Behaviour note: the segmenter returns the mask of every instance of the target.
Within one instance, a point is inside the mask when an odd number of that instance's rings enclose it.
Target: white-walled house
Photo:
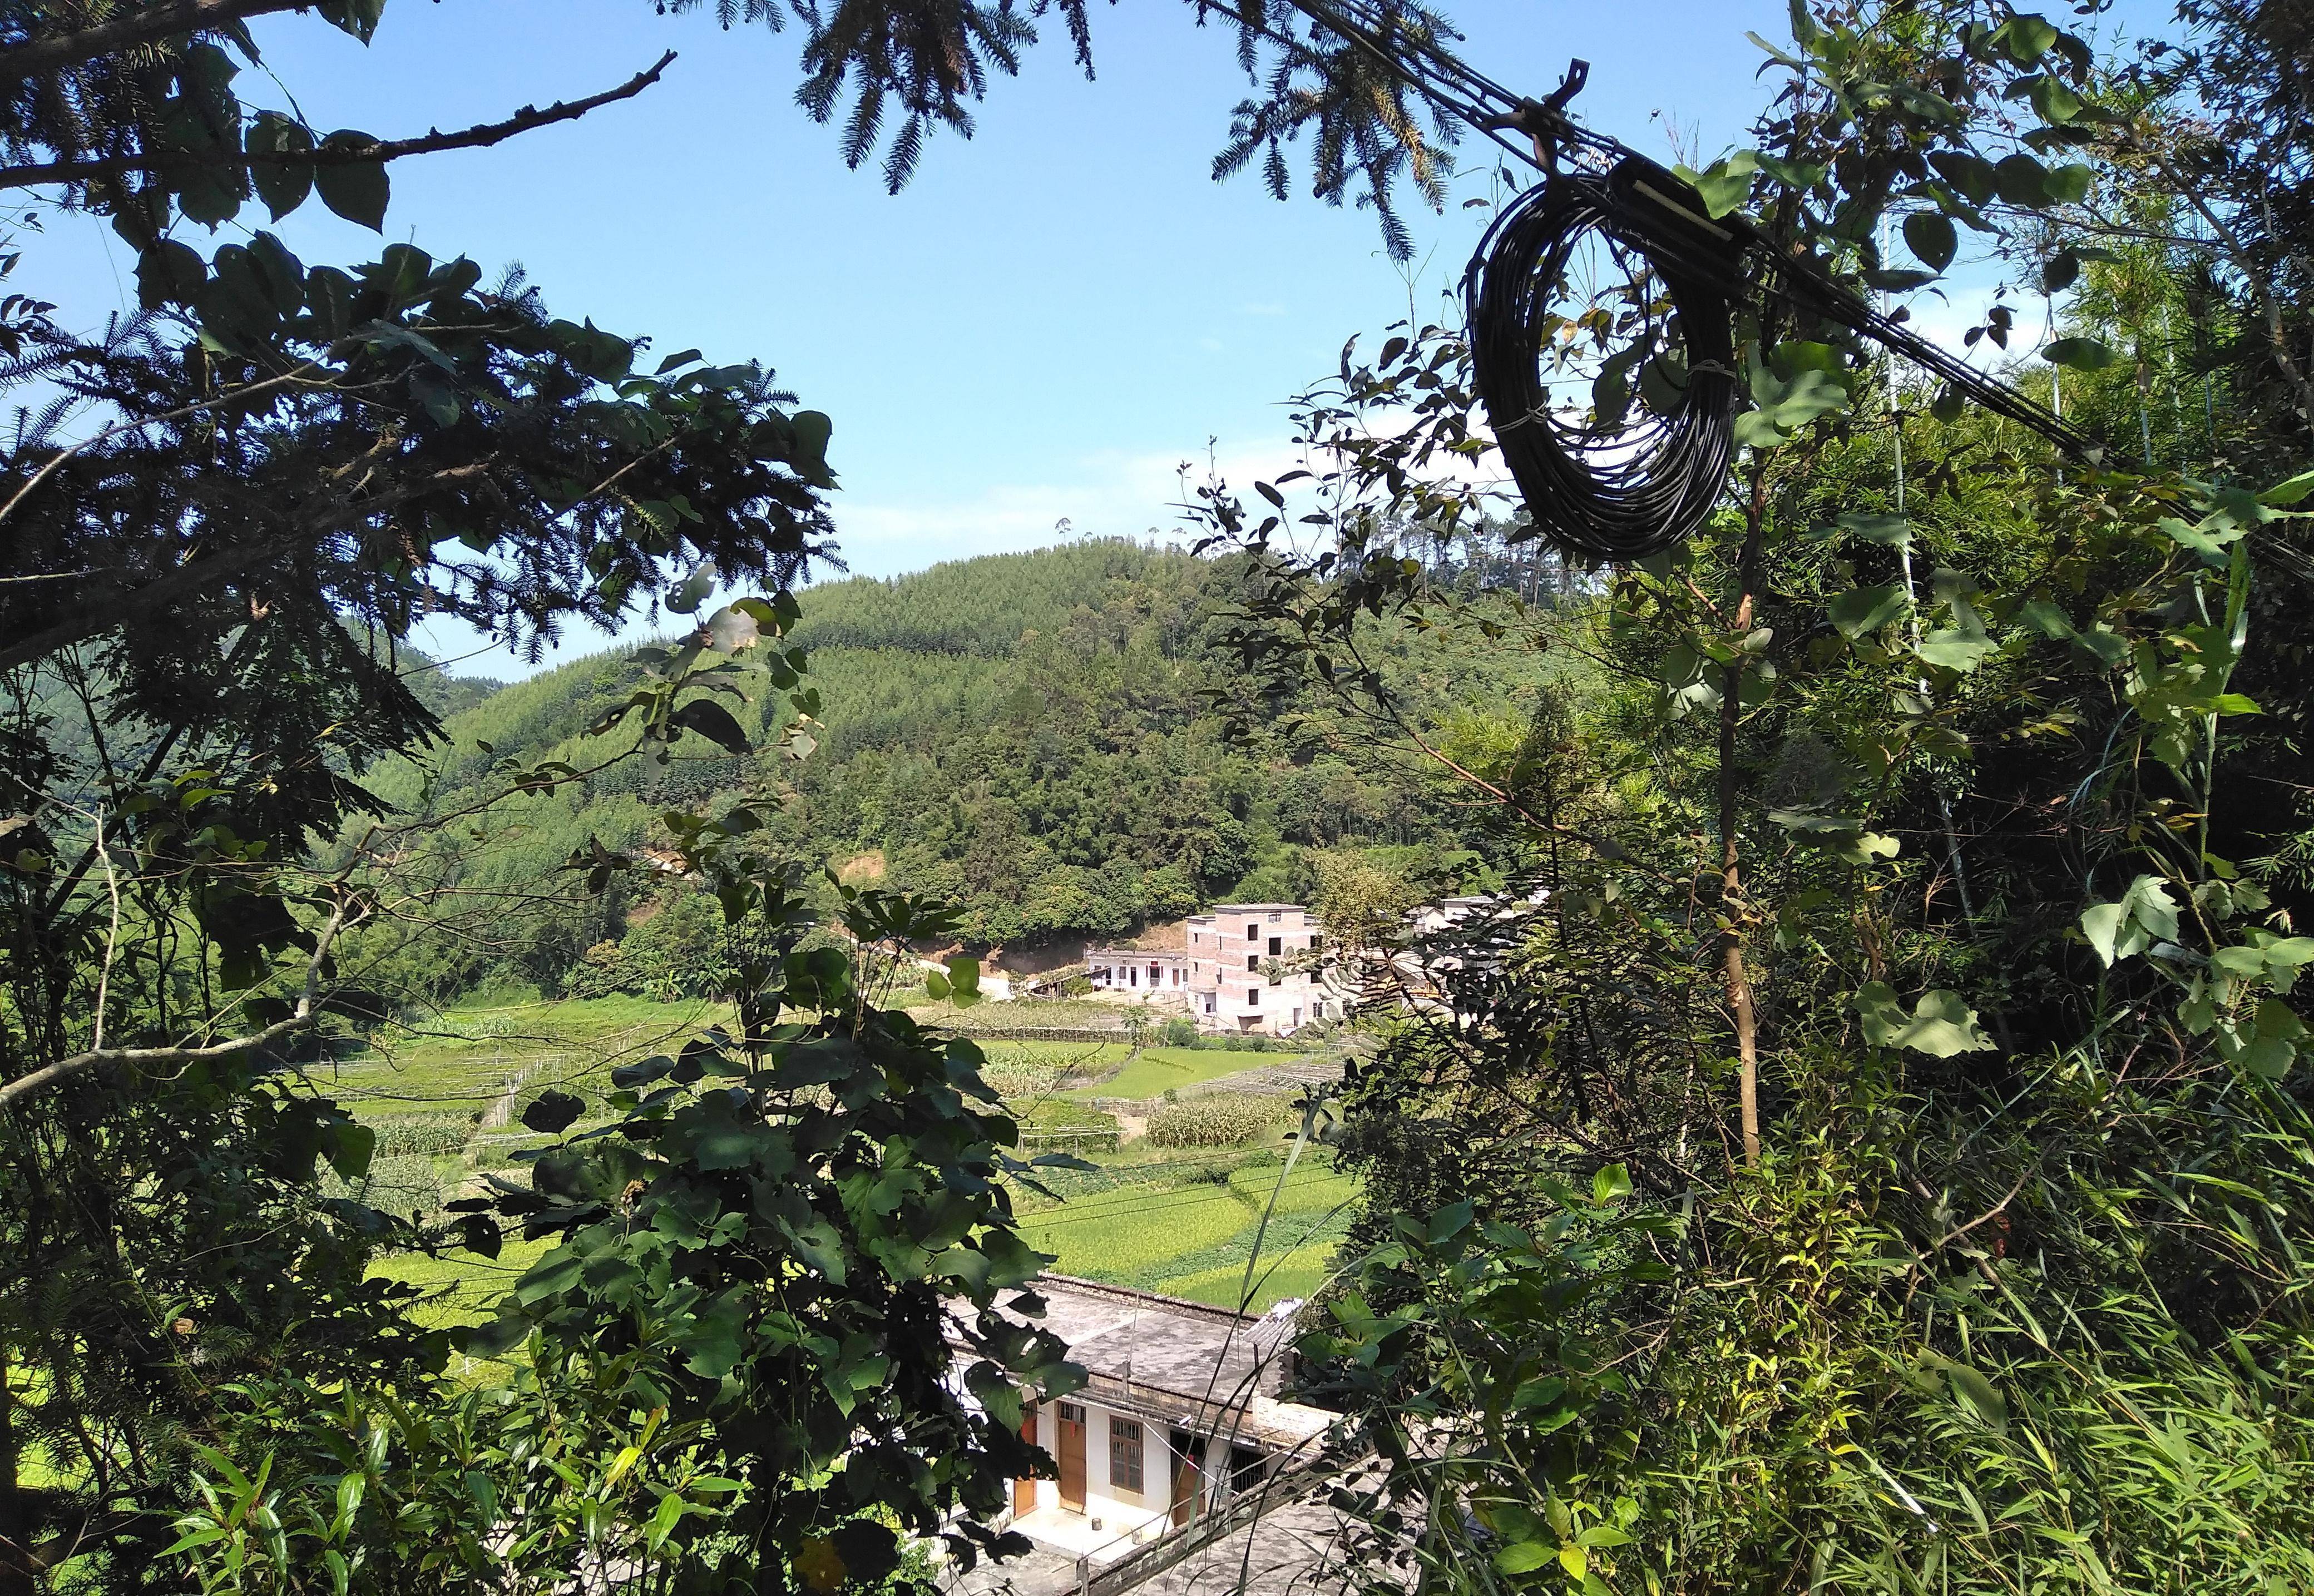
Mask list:
[[[1015,1481],[1011,1527],[1055,1552],[1107,1562],[1215,1511],[1288,1462],[1307,1459],[1337,1415],[1277,1398],[1285,1376],[1291,1329],[1285,1312],[1256,1318],[1183,1300],[1064,1276],[1047,1276],[1035,1288],[1047,1305],[1042,1325],[1060,1337],[1091,1378],[1084,1389],[1033,1406],[1023,1431],[1055,1459],[1058,1478]]]
[[[1308,1024],[1341,1017],[1347,993],[1338,989],[1326,969],[1324,932],[1318,917],[1303,905],[1285,904],[1222,904],[1183,923],[1183,945],[1179,950],[1093,947],[1086,951],[1087,974],[1097,991],[1154,1001],[1160,1008],[1189,1015],[1202,1031],[1288,1035]]]

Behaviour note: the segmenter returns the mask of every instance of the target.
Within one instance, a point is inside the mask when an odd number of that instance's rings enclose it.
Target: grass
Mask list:
[[[1262,1259],[1254,1271],[1250,1310],[1258,1314],[1287,1298],[1306,1299],[1315,1293],[1333,1271],[1337,1239],[1331,1234],[1280,1253],[1276,1245],[1266,1243]],[[1167,1294],[1222,1307],[1236,1309],[1246,1284],[1242,1260],[1158,1280],[1153,1289]]]
[[[1022,1238],[1039,1251],[1057,1255],[1056,1271],[1126,1284],[1144,1284],[1183,1259],[1223,1244],[1249,1223],[1249,1211],[1241,1197],[1227,1187],[1206,1183],[1201,1188],[1151,1184],[1098,1194],[1021,1218]]]
[[[1322,1152],[1305,1156],[1279,1186],[1283,1160],[1275,1151],[1153,1160],[1121,1154],[1097,1171],[1053,1183],[1065,1200],[1023,1213],[1021,1233],[1038,1250],[1058,1255],[1057,1271],[1234,1308],[1266,1204],[1277,1198],[1255,1274],[1252,1311],[1262,1312],[1282,1298],[1311,1295],[1331,1268],[1335,1245],[1347,1228],[1357,1181],[1333,1169]]]
[[[420,1254],[402,1254],[372,1265],[369,1276],[411,1284],[441,1295],[420,1309],[418,1318],[430,1326],[447,1326],[475,1323],[488,1318],[497,1299],[552,1245],[548,1239],[526,1241],[509,1238],[496,1260],[462,1253],[435,1257]]]

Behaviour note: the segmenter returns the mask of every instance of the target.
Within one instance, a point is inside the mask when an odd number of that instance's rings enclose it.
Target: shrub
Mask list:
[[[1198,1033],[1194,1020],[1188,1017],[1176,1016],[1167,1019],[1163,1028],[1163,1041],[1166,1045],[1179,1047],[1195,1046],[1198,1040]]]
[[[1162,1105],[1149,1119],[1145,1134],[1152,1144],[1163,1148],[1242,1146],[1261,1135],[1278,1117],[1276,1104],[1268,1099],[1239,1095],[1219,1094]]]

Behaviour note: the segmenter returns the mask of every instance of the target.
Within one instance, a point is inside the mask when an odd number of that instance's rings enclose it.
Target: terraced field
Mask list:
[[[1272,1087],[1269,1077],[1327,1072],[1317,1054],[1153,1046],[1135,1054],[1126,1044],[987,1038],[988,1076],[1022,1123],[1031,1149],[1073,1152],[1096,1167],[1049,1176],[1050,1197],[1023,1188],[1017,1199],[1026,1237],[1065,1272],[1233,1306],[1246,1283],[1245,1265],[1282,1166],[1283,1139],[1293,1130],[1292,1112],[1277,1091],[1278,1121],[1241,1149],[1161,1150],[1138,1136],[1144,1119],[1170,1091]],[[520,1125],[521,1107],[549,1087],[570,1090],[599,1106],[612,1065],[670,1048],[729,1014],[714,1006],[609,1000],[455,1010],[393,1046],[324,1066],[321,1082],[380,1134],[371,1174],[350,1191],[395,1212],[436,1212],[537,1138]],[[1320,1149],[1298,1163],[1279,1196],[1254,1275],[1253,1307],[1311,1293],[1324,1278],[1356,1186],[1332,1171]],[[541,1251],[540,1244],[510,1244],[499,1259],[404,1257],[381,1265],[381,1273],[442,1292],[437,1313],[474,1316]]]

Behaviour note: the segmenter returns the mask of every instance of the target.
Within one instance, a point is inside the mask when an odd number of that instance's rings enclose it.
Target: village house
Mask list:
[[[1091,947],[1085,954],[1088,975],[1096,991],[1139,998],[1166,1010],[1188,1014],[1202,1031],[1289,1035],[1308,1024],[1342,1016],[1346,993],[1337,988],[1327,968],[1323,930],[1316,916],[1303,904],[1234,903],[1186,921],[1179,950]]]
[[[1259,1318],[1179,1299],[1064,1276],[1046,1276],[1036,1288],[1047,1305],[1041,1324],[1059,1336],[1091,1376],[1085,1389],[1032,1406],[1023,1428],[1056,1462],[1058,1478],[1016,1481],[1010,1525],[1048,1552],[1096,1567],[1109,1565],[1225,1508],[1284,1468],[1309,1462],[1337,1415],[1278,1398],[1287,1373],[1293,1301]]]

